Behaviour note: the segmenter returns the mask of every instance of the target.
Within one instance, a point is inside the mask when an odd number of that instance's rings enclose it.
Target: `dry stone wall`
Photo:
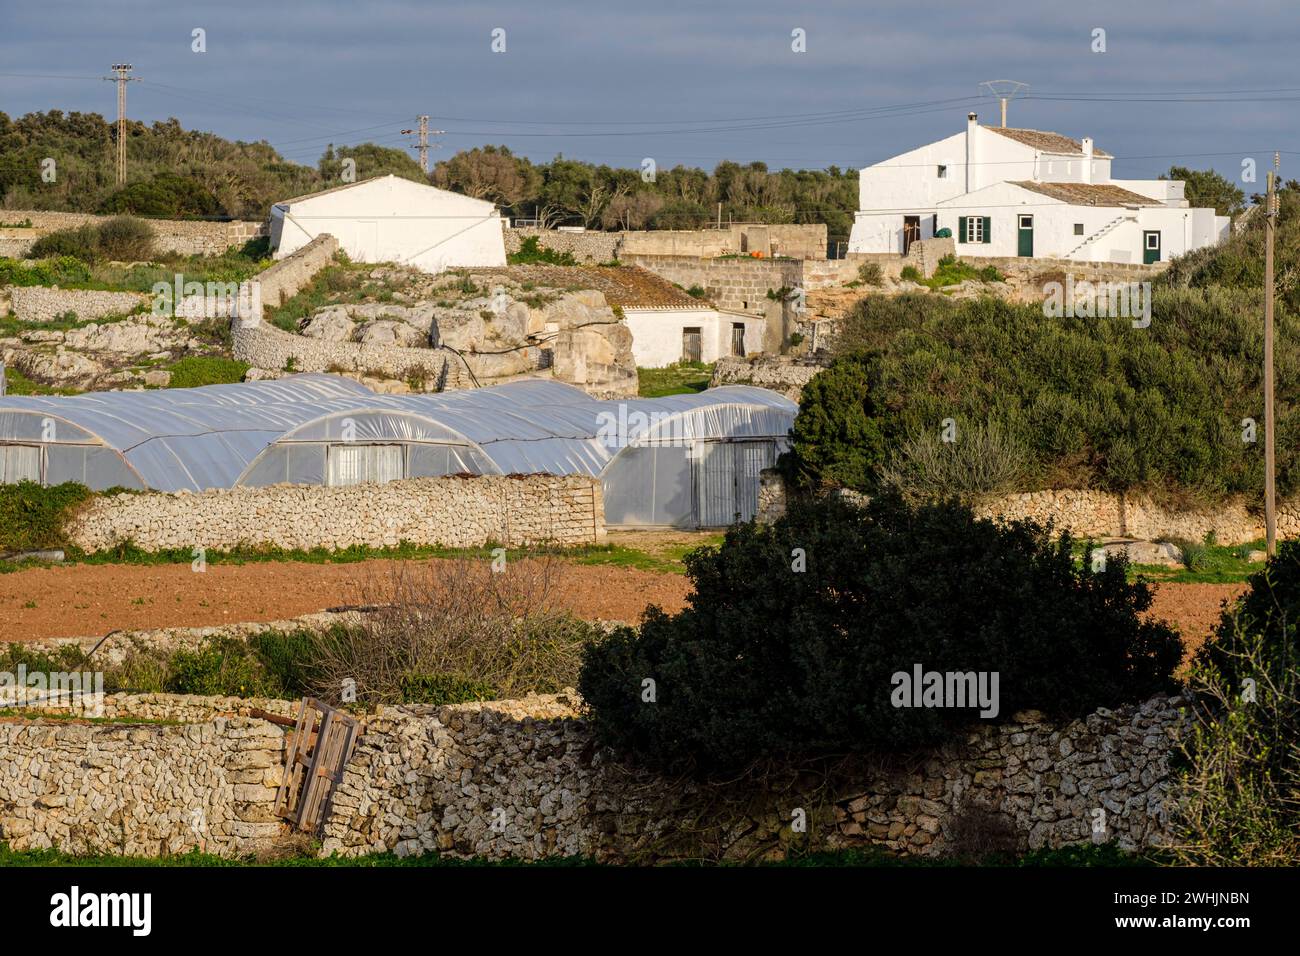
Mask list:
[[[592,543],[604,540],[603,500],[599,481],[585,476],[532,475],[417,478],[383,484],[363,484],[340,487],[279,485],[169,494],[128,494],[98,498],[68,525],[69,541],[88,552],[102,551],[129,540],[147,551],[178,548],[230,549],[242,544],[298,549],[396,546],[402,542],[470,548],[491,542],[512,546],[543,542],[566,544]]]
[[[1012,494],[977,503],[973,509],[978,516],[1010,521],[1029,519],[1045,525],[1052,522],[1057,533],[1068,530],[1075,538],[1156,540],[1183,539],[1199,543],[1211,534],[1220,545],[1233,545],[1254,542],[1264,537],[1263,517],[1249,511],[1243,501],[1231,502],[1212,510],[1178,511],[1161,506],[1146,496],[1117,494],[1093,490],[1046,490]],[[762,471],[757,519],[768,524],[785,513],[788,492],[780,473],[770,469]],[[1283,502],[1278,509],[1278,534],[1285,538],[1300,537],[1300,502]]]
[[[1169,843],[1174,809],[1169,760],[1184,723],[1181,698],[1162,697],[1064,722],[1026,711],[1001,724],[980,724],[963,737],[928,752],[841,765],[831,777],[804,772],[763,785],[694,783],[629,768],[594,744],[577,696],[569,692],[510,701],[388,708],[362,718],[363,731],[333,798],[322,831],[322,855],[357,856],[380,852],[529,859],[581,855],[611,862],[655,862],[700,856],[736,860],[781,857],[795,840],[789,825],[793,810],[804,809],[809,825],[799,844],[816,850],[875,845],[901,854],[935,856],[951,850],[971,813],[993,820],[1025,850],[1104,840],[1129,850]],[[67,851],[155,855],[201,849],[231,858],[271,850],[289,835],[271,813],[284,759],[285,729],[252,715],[255,707],[283,717],[297,713],[295,702],[153,695],[107,697],[103,723],[80,724],[44,719],[50,705],[32,705],[29,720],[0,723],[0,837],[18,850],[57,846]]]
[[[154,231],[156,247],[161,251],[187,255],[219,255],[231,247],[241,245],[254,238],[268,234],[266,222],[175,220],[147,219],[148,223]],[[34,242],[48,232],[90,224],[96,225],[115,217],[106,215],[20,210],[5,210],[0,216],[0,221],[8,223],[31,222],[31,226],[23,228],[0,228],[0,256],[22,258],[26,256]]]
[[[339,241],[330,234],[321,234],[299,250],[276,262],[257,276],[256,280],[260,287],[260,298],[263,306],[279,306],[295,295],[312,280],[315,275],[332,261],[339,248]]]
[[[609,262],[618,258],[621,244],[621,233],[596,231],[572,232],[532,227],[517,227],[505,229],[505,250],[507,254],[517,253],[525,239],[536,238],[540,247],[559,253],[569,253],[577,262]]]
[[[27,287],[12,287],[9,291],[12,312],[17,319],[27,322],[47,322],[71,312],[80,320],[96,320],[109,316],[130,314],[149,301],[149,297],[141,293],[88,290],[67,290],[37,286]]]

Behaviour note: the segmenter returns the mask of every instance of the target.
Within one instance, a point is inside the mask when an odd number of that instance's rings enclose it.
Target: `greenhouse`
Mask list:
[[[786,446],[797,406],[773,391],[740,385],[662,398],[599,402],[575,387],[548,380],[526,380],[493,387],[428,395],[379,395],[348,379],[302,374],[273,382],[147,392],[100,393],[70,398],[0,398],[0,447],[3,451],[3,480],[80,481],[95,489],[120,486],[168,491],[288,483],[333,486],[452,474],[527,474],[586,475],[602,479],[607,524],[614,527],[710,527],[752,517],[757,507],[760,469],[772,466]]]

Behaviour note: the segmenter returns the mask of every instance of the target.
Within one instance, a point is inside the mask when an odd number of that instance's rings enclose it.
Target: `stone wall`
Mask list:
[[[353,372],[401,380],[418,378],[446,389],[464,387],[471,382],[461,357],[449,349],[364,344],[312,338],[284,331],[264,321],[250,322],[235,321],[232,325],[232,356],[256,368],[277,371],[291,368],[297,372]]]
[[[646,256],[625,254],[621,260],[628,264],[640,266],[688,289],[694,286],[703,288],[709,301],[720,309],[762,315],[771,301],[767,293],[800,286],[804,278],[804,264],[802,260],[737,258],[733,259],[715,259],[684,256]]]
[[[404,540],[415,544],[472,547],[494,542],[508,547],[532,543],[587,544],[604,540],[603,500],[599,480],[581,476],[530,475],[417,478],[396,482],[338,487],[283,485],[169,494],[127,494],[98,498],[70,522],[67,532],[70,542],[92,553],[129,540],[145,550],[184,548],[229,549],[244,543],[295,549],[396,546]]]
[[[124,723],[75,724],[64,721],[0,723],[0,753],[3,757],[0,779],[0,837],[17,851],[53,848],[76,854],[103,853],[142,856],[177,854],[199,849],[225,857],[240,857],[268,849],[280,839],[284,830],[272,812],[284,760],[284,730],[270,722],[238,716],[211,716],[211,706],[203,707],[210,715],[200,724]],[[127,721],[120,707],[111,707],[104,716]]]
[[[1161,506],[1146,496],[1117,494],[1093,490],[1046,490],[1012,494],[977,503],[973,508],[978,516],[1011,520],[1031,519],[1042,524],[1053,523],[1057,533],[1068,530],[1076,538],[1106,539],[1121,538],[1154,541],[1179,538],[1201,543],[1210,533],[1220,545],[1235,545],[1260,540],[1265,534],[1262,515],[1251,513],[1242,501],[1230,502],[1211,510],[1179,511]],[[762,473],[757,521],[770,523],[785,512],[786,489],[778,472],[768,469]],[[1300,502],[1281,502],[1278,511],[1278,535],[1283,538],[1300,537]]]
[[[1016,714],[1005,724],[980,724],[948,744],[922,753],[843,764],[828,776],[806,771],[762,784],[698,784],[628,768],[594,745],[572,691],[511,701],[387,708],[368,716],[323,824],[321,853],[357,856],[380,852],[530,859],[581,854],[610,862],[658,862],[678,858],[758,859],[780,857],[795,840],[789,825],[796,809],[807,814],[806,847],[822,850],[875,844],[901,854],[940,855],[951,847],[967,813],[981,810],[1014,834],[1022,848],[1056,847],[1093,840],[1096,811],[1104,812],[1103,838],[1129,850],[1169,842],[1170,756],[1183,719],[1179,699],[1162,697],[1066,722],[1051,722],[1035,711]],[[264,852],[284,843],[289,833],[271,814],[284,758],[285,728],[250,716],[253,706],[285,717],[297,712],[293,702],[153,695],[114,695],[105,698],[104,723],[80,725],[40,718],[55,705],[30,706],[31,720],[0,723],[0,837],[18,851],[56,846],[68,851],[155,855],[199,848],[227,857]],[[136,719],[179,723],[123,723]]]
[[[188,255],[219,255],[233,246],[240,246],[251,239],[268,234],[266,222],[177,220],[147,219],[155,234],[157,247],[160,251]],[[0,228],[0,256],[24,258],[36,240],[48,232],[90,224],[98,224],[115,217],[89,214],[19,210],[4,210],[0,215],[0,221],[13,223],[31,220],[30,228]]]
[[[339,248],[338,240],[330,234],[322,234],[290,255],[276,262],[256,277],[260,287],[260,299],[263,306],[278,307],[305,287],[321,269],[330,264]]]
[[[771,389],[796,402],[800,400],[804,385],[826,366],[819,363],[782,357],[765,356],[752,361],[735,358],[720,359],[716,364],[708,387],[727,385],[751,385]]]
[[[539,247],[561,253],[569,253],[579,262],[607,263],[618,258],[621,244],[621,234],[616,232],[592,231],[572,232],[532,227],[518,227],[505,229],[505,250],[507,254],[517,253],[524,239],[531,237],[537,238]]]
[[[1029,518],[1042,522],[1054,520],[1058,530],[1069,530],[1077,537],[1120,537],[1150,540],[1182,538],[1200,543],[1211,532],[1219,544],[1233,545],[1262,539],[1265,533],[1262,514],[1251,514],[1242,500],[1228,503],[1212,510],[1178,511],[1162,507],[1146,496],[1122,495],[1090,490],[1057,490],[1013,494],[979,506],[976,513],[1008,519]],[[1300,501],[1279,504],[1278,531],[1281,537],[1300,537]]]
[[[614,232],[594,230],[575,232],[530,227],[510,228],[505,231],[506,253],[516,253],[525,237],[537,237],[540,247],[571,254],[580,262],[607,262],[628,256],[684,256],[694,258],[710,258],[727,255],[746,255],[756,251],[767,257],[778,255],[802,259],[824,259],[827,252],[827,230],[825,224],[746,224],[732,223],[719,229],[681,230],[633,230]]]
[[[150,300],[148,296],[140,293],[87,290],[65,290],[40,286],[22,287],[9,288],[11,308],[15,317],[25,322],[47,322],[71,312],[80,320],[97,320],[108,316],[129,314]]]

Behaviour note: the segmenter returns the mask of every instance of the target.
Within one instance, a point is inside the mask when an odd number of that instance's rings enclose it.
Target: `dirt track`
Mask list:
[[[275,562],[209,567],[205,573],[194,573],[188,565],[138,566],[114,565],[79,565],[57,568],[38,568],[0,575],[0,642],[52,637],[101,635],[115,629],[139,629],[284,619],[371,598],[398,562],[373,560],[340,565]],[[684,576],[620,567],[564,564],[558,569],[557,602],[582,617],[637,621],[650,603],[672,612],[683,607],[690,583]],[[1221,602],[1242,592],[1244,585],[1196,584],[1157,584],[1152,614],[1179,626],[1191,650],[1198,646],[1218,619]],[[400,562],[409,568],[440,562]]]

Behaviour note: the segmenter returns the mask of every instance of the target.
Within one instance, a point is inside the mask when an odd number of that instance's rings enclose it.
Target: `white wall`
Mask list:
[[[731,355],[732,323],[745,323],[745,349],[747,354],[763,351],[763,342],[767,319],[739,313],[721,312],[711,309],[639,309],[623,307],[624,321],[633,334],[633,354],[637,367],[660,368],[683,361],[683,329],[697,327],[701,329],[701,361],[710,363]]]
[[[506,263],[501,219],[492,204],[391,175],[295,202],[286,210],[280,204],[273,208],[271,233],[276,258],[283,258],[323,232],[337,237],[341,247],[355,262],[402,262],[432,273],[459,266],[501,266]]]

